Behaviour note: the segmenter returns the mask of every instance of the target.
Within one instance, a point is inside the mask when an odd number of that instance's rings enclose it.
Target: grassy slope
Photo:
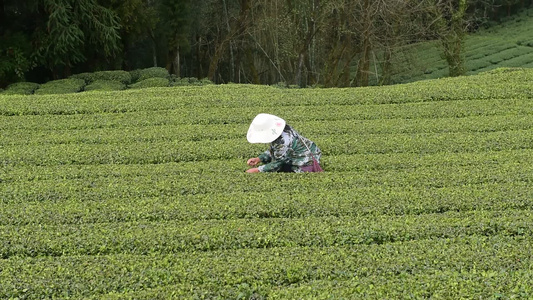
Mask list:
[[[465,45],[465,54],[467,75],[471,75],[501,67],[533,67],[533,38],[531,34],[533,30],[533,9],[529,9],[505,22],[480,31],[467,37]],[[448,68],[445,60],[441,58],[439,43],[429,42],[409,46],[396,54],[394,64],[397,68],[392,78],[393,83],[400,83],[411,82],[419,80],[440,78],[448,76]]]
[[[324,299],[328,297],[354,299],[447,298],[531,298],[533,294],[533,226],[531,222],[533,169],[533,70],[497,70],[474,76],[424,81],[401,85],[352,89],[278,89],[266,86],[229,85],[83,93],[58,96],[0,96],[0,298],[168,299],[173,296],[186,299],[217,298]],[[259,111],[282,115],[301,132],[318,143],[324,152],[325,174],[245,174],[245,159],[265,149],[263,145],[249,145],[244,136],[250,121]]]

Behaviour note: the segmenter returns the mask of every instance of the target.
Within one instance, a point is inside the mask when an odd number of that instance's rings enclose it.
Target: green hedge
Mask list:
[[[73,78],[69,79],[65,79],[50,81],[46,83],[41,85],[39,89],[34,92],[38,95],[53,94],[59,94],[76,93],[82,91],[86,83],[83,79],[78,79]]]
[[[92,73],[82,73],[70,76],[70,78],[83,79],[88,85],[96,81],[116,81],[126,85],[131,83],[132,79],[130,73],[126,71],[120,70],[116,70],[114,71],[100,71]]]
[[[167,78],[167,80],[170,76],[168,72],[165,68],[157,67],[151,67],[153,68],[140,69],[134,70],[130,72],[132,80],[132,83],[134,83],[142,81],[146,79],[153,78]]]
[[[194,77],[189,77],[187,78],[176,78],[172,80],[170,85],[173,86],[191,86],[189,85],[195,86],[199,86],[212,84],[214,83],[207,78],[201,79],[201,80]]]
[[[152,77],[154,78],[150,78],[139,81],[133,84],[129,85],[129,88],[134,89],[146,88],[155,87],[168,87],[169,85],[169,79],[161,77]]]
[[[28,82],[20,82],[9,85],[6,89],[6,90],[2,92],[2,94],[7,95],[16,95],[14,94],[27,95],[32,94],[38,89],[40,85],[36,83]]]
[[[96,80],[90,84],[85,87],[85,91],[111,91],[124,90],[127,86],[123,83],[118,81],[106,80]]]

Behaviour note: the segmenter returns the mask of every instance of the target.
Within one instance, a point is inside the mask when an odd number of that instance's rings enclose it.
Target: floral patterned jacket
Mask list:
[[[313,155],[320,163],[321,151],[315,143],[302,136],[291,127],[286,125],[281,135],[271,143],[269,149],[263,153],[259,155],[259,159],[265,164],[258,167],[260,172],[274,172],[283,171],[302,172],[301,167],[312,165],[313,161]],[[312,151],[312,155],[308,149],[308,148]]]

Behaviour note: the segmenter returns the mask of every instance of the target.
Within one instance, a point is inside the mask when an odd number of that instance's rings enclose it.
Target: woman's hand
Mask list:
[[[260,172],[258,168],[252,168],[245,171],[248,173],[258,173]]]
[[[250,158],[247,162],[248,165],[251,166],[255,166],[260,163],[260,159],[257,157],[255,158]]]

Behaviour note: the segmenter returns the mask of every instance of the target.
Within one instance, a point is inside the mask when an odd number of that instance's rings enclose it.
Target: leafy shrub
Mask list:
[[[297,85],[292,84],[288,84],[284,82],[279,82],[276,84],[271,85],[271,86],[284,89],[285,88],[292,89],[296,89],[301,88]]]
[[[491,65],[492,63],[487,59],[477,59],[473,60],[467,61],[465,65],[468,70],[472,71],[476,71],[480,69],[485,68]]]
[[[7,89],[2,93],[7,95],[10,94],[18,94],[27,95],[32,94],[39,88],[39,84],[30,82],[20,82],[9,85]]]
[[[70,78],[82,79],[88,84],[92,83],[99,80],[114,81],[120,82],[124,84],[128,84],[131,83],[131,75],[129,72],[121,70],[116,70],[112,71],[100,71],[92,73],[82,73],[71,76]]]
[[[5,32],[3,31],[1,40],[0,41],[0,79],[5,83],[9,83],[24,80],[24,74],[32,68],[32,61],[30,58],[30,54],[32,51],[32,45],[26,34],[16,32],[12,33],[9,31]]]
[[[469,57],[467,53],[467,62],[473,60],[475,60],[483,58],[487,55],[486,54],[482,52],[475,52],[470,56]]]
[[[493,64],[498,64],[505,60],[505,58],[503,56],[499,55],[494,55],[490,57],[489,61]]]
[[[74,93],[82,91],[86,83],[83,79],[69,78],[71,79],[64,79],[51,81],[41,85],[39,89],[35,91],[35,94],[43,95],[44,94],[59,94]]]
[[[533,40],[529,40],[525,39],[527,40],[519,40],[517,41],[517,45],[521,46],[532,47],[533,47]]]
[[[193,85],[199,86],[204,85],[213,84],[213,82],[207,78],[205,78],[200,80],[194,77],[187,77],[185,78],[178,78],[174,79],[171,83],[171,86],[189,86]]]
[[[124,84],[129,84],[131,81],[131,75],[129,72],[121,70],[117,70],[115,71],[103,71],[97,72],[95,73],[95,77],[99,80],[103,80],[116,81],[120,82]]]
[[[109,91],[124,90],[127,86],[123,83],[118,81],[106,80],[97,80],[92,83],[88,85],[85,87],[85,91],[92,91],[96,90],[103,91]]]
[[[512,58],[506,61],[505,64],[506,67],[521,67],[528,64],[528,63],[533,62],[533,53],[532,53],[528,55],[523,55]]]
[[[157,87],[168,87],[169,85],[169,81],[167,78],[156,77],[152,78],[148,78],[128,86],[132,89],[144,88]]]
[[[81,73],[70,76],[69,78],[74,79],[81,79],[83,80],[88,84],[94,81],[94,73],[90,72],[84,72],[86,73]]]
[[[169,78],[169,74],[167,70],[165,68],[157,67],[153,67],[151,68],[141,69],[135,70],[130,72],[132,82],[139,82],[149,78]]]
[[[485,72],[482,72],[482,74],[490,75],[491,74],[493,75],[502,74],[520,71],[526,71],[525,69],[519,68],[501,67],[500,68],[496,68]]]

